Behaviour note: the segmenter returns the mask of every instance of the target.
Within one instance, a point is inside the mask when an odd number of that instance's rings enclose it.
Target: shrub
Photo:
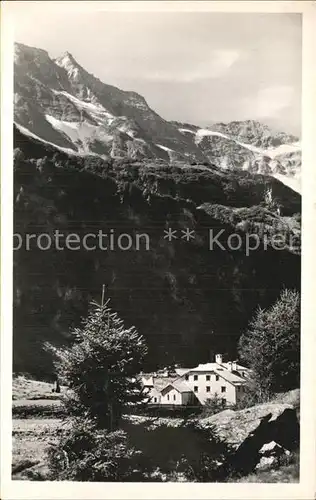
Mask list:
[[[205,405],[203,408],[202,414],[201,416],[202,418],[213,415],[220,412],[224,410],[226,405],[225,401],[221,398],[219,396],[216,392],[215,395],[211,398],[206,400]]]
[[[109,432],[101,429],[97,430],[90,420],[76,420],[69,433],[61,438],[58,445],[50,447],[48,454],[50,463],[51,475],[50,480],[97,481],[124,481],[134,479],[139,481],[140,473],[136,465],[139,453],[127,446],[127,439],[126,434],[122,431]]]
[[[236,410],[240,410],[254,406],[263,403],[268,402],[272,396],[270,392],[266,391],[262,388],[259,392],[255,383],[249,383],[248,386],[244,386],[244,392],[242,396],[238,400],[233,409]]]

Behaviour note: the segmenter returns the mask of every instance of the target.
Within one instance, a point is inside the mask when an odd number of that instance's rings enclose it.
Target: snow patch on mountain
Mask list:
[[[79,75],[79,68],[75,60],[72,55],[68,52],[67,51],[64,55],[56,59],[55,58],[55,63],[59,66],[65,69],[67,73],[69,78],[76,79],[78,79]]]
[[[195,135],[195,141],[196,145],[199,145],[203,138],[203,137],[208,136],[217,136],[222,137],[228,139],[232,139],[227,136],[226,135],[219,132],[215,132],[208,129],[206,129],[200,128],[202,129],[198,129]]]
[[[236,138],[223,133],[203,128],[199,129],[195,132],[191,129],[179,129],[180,132],[190,132],[195,135],[195,143],[198,147],[204,137],[210,136],[221,137],[224,139],[229,140],[255,154],[255,160],[261,160],[263,156],[271,159],[270,168],[273,172],[275,169],[280,168],[279,165],[282,160],[282,156],[291,153],[298,153],[301,149],[301,145],[300,141],[289,144],[281,144],[278,146],[265,149],[237,140]],[[223,157],[221,167],[223,168],[227,168],[227,158]],[[247,171],[249,162],[245,162],[242,168]]]
[[[265,152],[264,150],[250,144],[244,143],[227,136],[228,139],[233,140],[234,140],[235,143],[241,146],[258,155],[262,155],[266,153]]]
[[[96,126],[85,121],[79,122],[70,122],[57,119],[50,115],[46,114],[45,117],[48,122],[58,131],[63,133],[69,137],[73,143],[74,143],[78,146],[78,150],[86,153],[90,153],[89,145],[91,141],[98,140],[106,143],[110,143],[113,139],[113,135],[108,134],[101,126]]]
[[[284,154],[299,152],[301,149],[301,142],[299,141],[291,144],[282,144],[274,148],[270,148],[265,151],[266,155],[272,158],[274,158],[279,155]]]
[[[195,131],[188,129],[179,128],[179,132],[189,132],[195,135],[195,141],[196,145],[199,145],[204,137],[209,136],[214,136],[221,137],[225,139],[230,140],[256,154],[262,156],[262,155],[271,157],[269,158],[274,158],[279,155],[288,153],[297,152],[301,149],[301,144],[299,141],[291,144],[282,144],[276,147],[265,149],[254,146],[251,144],[245,143],[238,140],[233,137],[220,132],[214,131],[208,129],[202,128]]]
[[[232,137],[225,134],[207,129],[200,128],[202,129],[198,129],[195,135],[195,141],[196,145],[199,145],[204,137],[208,136],[212,136],[221,137],[225,139],[230,140],[243,147],[255,153],[259,154],[263,154],[264,152],[265,151],[252,145],[241,142]]]
[[[182,128],[177,129],[182,133],[190,133],[194,135],[195,135],[195,131],[190,129]]]
[[[117,128],[120,132],[124,133],[133,139],[134,139],[135,133],[135,131],[131,129],[128,123],[126,123],[121,126],[117,127]]]
[[[59,146],[44,139],[35,134],[26,128],[15,121],[16,122],[14,122],[17,128],[25,135],[33,138],[60,150],[69,154],[76,155],[78,155],[78,152],[70,148],[66,148]]]
[[[156,144],[156,146],[164,150],[165,151],[170,152],[174,152],[174,150],[165,146],[158,144]]]
[[[65,91],[58,91],[51,89],[54,94],[64,95],[68,99],[80,110],[84,110],[91,114],[92,117],[97,121],[101,123],[105,120],[109,126],[116,117],[107,110],[100,104],[96,102],[88,102],[81,100],[76,97]]]

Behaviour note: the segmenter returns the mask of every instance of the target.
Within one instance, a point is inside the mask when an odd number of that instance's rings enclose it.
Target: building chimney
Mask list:
[[[237,371],[237,361],[233,361],[232,364],[232,371]]]
[[[222,354],[216,354],[215,357],[215,362],[218,364],[222,364]]]
[[[231,373],[233,370],[233,362],[230,361],[226,364],[228,364],[228,369]]]

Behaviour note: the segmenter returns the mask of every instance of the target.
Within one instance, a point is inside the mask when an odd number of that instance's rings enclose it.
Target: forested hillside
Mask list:
[[[23,246],[14,252],[14,370],[49,377],[51,373],[50,359],[43,349],[43,341],[49,340],[56,344],[68,342],[70,329],[86,314],[90,299],[100,300],[102,284],[106,284],[112,306],[128,325],[134,325],[146,338],[149,348],[147,362],[148,368],[175,362],[188,366],[207,361],[215,351],[235,356],[237,341],[259,303],[263,308],[275,301],[283,287],[300,289],[299,227],[300,196],[272,177],[256,175],[241,171],[224,171],[214,166],[190,165],[183,162],[171,165],[166,161],[105,160],[94,156],[69,155],[23,134],[15,128],[15,185],[14,190],[15,232],[20,234],[24,243],[26,234],[54,233],[57,229],[65,235],[76,232],[81,238],[87,233],[112,232],[115,238],[124,232],[134,237],[136,233],[148,233],[150,243],[149,250],[145,245],[127,250],[59,250],[54,248],[44,251],[34,245],[28,250]],[[283,250],[261,246],[247,256],[245,250],[246,234],[253,231],[263,235],[282,234],[289,243]],[[238,233],[244,242],[240,249],[233,251],[223,250],[217,245],[209,249],[209,229],[224,230],[220,239],[225,247],[229,234]],[[177,231],[177,239],[167,240],[163,232],[169,228]],[[187,242],[180,230],[194,230],[194,238]],[[270,190],[273,202],[267,203],[266,193]]]

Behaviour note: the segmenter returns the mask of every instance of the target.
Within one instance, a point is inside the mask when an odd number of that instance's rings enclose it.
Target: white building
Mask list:
[[[194,404],[194,396],[189,386],[180,379],[178,379],[173,382],[168,384],[167,386],[162,389],[161,394],[160,404],[173,405],[187,405]]]
[[[142,375],[142,381],[144,389],[149,395],[151,404],[170,405],[192,405],[205,404],[207,400],[216,397],[221,398],[223,402],[229,405],[236,404],[239,398],[242,397],[249,373],[249,369],[239,364],[235,361],[223,362],[222,355],[217,354],[213,363],[201,364],[194,368],[176,368],[173,376],[165,369],[163,372],[154,374]]]

